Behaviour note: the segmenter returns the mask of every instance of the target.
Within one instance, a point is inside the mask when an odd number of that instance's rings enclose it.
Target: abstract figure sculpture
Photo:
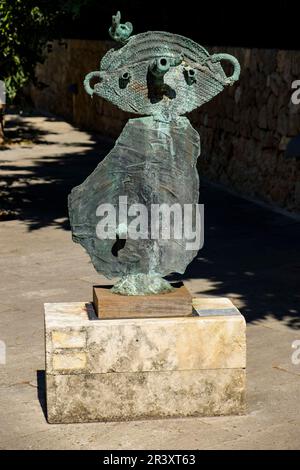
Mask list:
[[[197,206],[199,194],[199,182],[196,164],[200,151],[200,140],[198,134],[184,114],[200,106],[221,92],[226,85],[231,85],[239,78],[240,68],[238,61],[229,54],[210,54],[202,47],[188,38],[164,32],[147,32],[130,37],[132,30],[132,23],[121,24],[119,11],[114,17],[109,32],[112,38],[120,44],[108,51],[101,61],[100,70],[89,73],[84,80],[85,89],[91,96],[99,95],[125,111],[146,116],[129,120],[113,149],[84,182],[73,189],[69,197],[69,211],[73,240],[82,244],[89,254],[96,270],[109,278],[122,277],[113,288],[113,292],[128,295],[141,295],[171,291],[172,287],[163,277],[173,272],[183,273],[197,253],[198,249],[187,249],[188,237],[184,232],[180,240],[173,235],[177,225],[174,219],[169,239],[150,236],[150,229],[161,220],[159,215],[153,216],[152,207],[178,205],[183,208],[189,205]],[[142,204],[151,214],[146,227],[142,224],[139,238],[130,236],[129,219],[118,219],[113,235],[107,238],[99,237],[96,229],[100,215],[105,216],[98,208],[110,204],[117,208],[119,214],[130,208],[129,216],[136,216]],[[228,77],[221,66],[223,59],[233,64],[233,74]],[[195,217],[190,214],[193,228]],[[92,87],[91,81],[97,79],[97,83]]]

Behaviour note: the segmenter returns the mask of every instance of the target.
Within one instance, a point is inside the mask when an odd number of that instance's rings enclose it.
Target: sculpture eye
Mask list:
[[[119,84],[120,88],[125,89],[128,84],[130,80],[131,76],[129,72],[127,71],[126,71],[122,73],[122,74],[119,78]]]
[[[185,79],[188,85],[191,85],[196,82],[196,71],[192,68],[189,67],[184,69],[184,73]]]

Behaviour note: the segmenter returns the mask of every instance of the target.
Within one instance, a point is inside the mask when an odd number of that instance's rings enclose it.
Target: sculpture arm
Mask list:
[[[233,56],[229,54],[224,53],[220,53],[218,54],[214,54],[209,57],[212,63],[220,62],[223,60],[229,61],[233,66],[234,68],[233,72],[231,76],[227,77],[228,84],[231,85],[239,79],[241,68],[239,63],[237,59]]]
[[[96,77],[101,79],[101,72],[99,71],[93,71],[86,75],[85,79],[84,80],[84,87],[86,92],[91,96],[93,96],[94,92],[94,90],[90,85],[90,80],[95,77]]]

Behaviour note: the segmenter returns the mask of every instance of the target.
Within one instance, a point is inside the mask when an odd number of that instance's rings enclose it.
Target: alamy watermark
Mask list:
[[[4,81],[0,80],[0,106],[6,104],[6,89]]]
[[[5,365],[6,363],[6,345],[4,341],[0,340],[0,365]]]
[[[296,80],[292,82],[292,89],[295,90],[292,94],[291,99],[292,104],[297,105],[299,105],[300,103],[300,80]]]
[[[173,205],[163,204],[151,204],[150,207],[140,203],[136,203],[128,205],[127,196],[120,196],[118,206],[109,203],[105,203],[98,206],[96,212],[96,216],[101,218],[96,226],[96,234],[99,239],[116,239],[116,237],[123,239],[143,240],[147,239],[158,240],[158,239],[184,241],[186,250],[198,250],[203,247],[204,239],[204,204],[184,204],[174,203]]]
[[[296,340],[291,344],[293,350],[294,348],[294,352],[293,352],[291,357],[291,361],[293,365],[300,365],[300,340]]]

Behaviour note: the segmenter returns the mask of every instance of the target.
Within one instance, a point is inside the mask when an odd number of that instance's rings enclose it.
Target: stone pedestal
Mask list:
[[[140,419],[185,416],[207,416],[239,414],[244,412],[246,344],[244,318],[227,298],[193,298],[194,315],[189,317],[119,319],[97,319],[92,303],[57,303],[45,304],[46,354],[46,385],[48,422],[53,423],[67,423]]]

